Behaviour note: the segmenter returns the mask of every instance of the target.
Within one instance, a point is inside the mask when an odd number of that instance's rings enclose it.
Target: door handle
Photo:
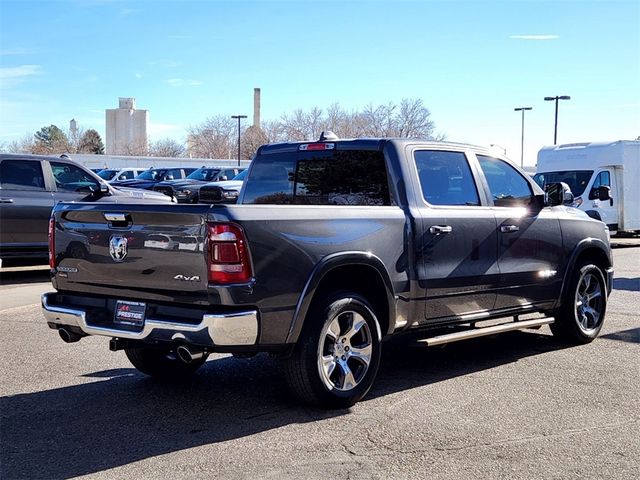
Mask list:
[[[519,231],[519,227],[516,225],[504,225],[500,227],[501,232],[504,233],[511,233]]]
[[[430,233],[435,235],[448,234],[452,232],[452,227],[447,225],[434,225],[429,228]]]
[[[0,201],[0,203],[8,203],[6,204],[14,203],[14,200],[11,198],[1,198]]]

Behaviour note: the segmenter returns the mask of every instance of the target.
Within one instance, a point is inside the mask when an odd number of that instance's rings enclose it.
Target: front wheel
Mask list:
[[[550,325],[553,334],[562,340],[572,343],[581,344],[589,343],[595,339],[602,328],[605,316],[607,303],[607,290],[603,273],[599,267],[590,263],[585,263],[577,266],[573,273],[561,307],[554,312],[555,322]]]
[[[315,303],[315,307],[306,320],[301,335],[292,355],[284,361],[286,379],[293,392],[305,403],[324,408],[346,408],[352,406],[366,395],[373,384],[379,365],[381,354],[381,331],[376,315],[367,300],[354,293],[344,292],[326,296],[319,302]]]
[[[140,347],[126,348],[125,353],[132,365],[141,372],[157,379],[170,380],[174,380],[184,378],[192,374],[204,364],[208,355],[204,354],[201,358],[195,359],[189,363],[181,360],[174,349],[145,346]]]

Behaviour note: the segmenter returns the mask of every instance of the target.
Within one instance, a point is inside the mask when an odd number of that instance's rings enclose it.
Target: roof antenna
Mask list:
[[[337,135],[331,131],[323,131],[320,135],[319,140],[320,142],[327,141],[335,141],[339,139]]]

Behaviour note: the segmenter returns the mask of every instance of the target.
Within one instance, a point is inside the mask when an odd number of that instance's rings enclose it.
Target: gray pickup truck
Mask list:
[[[180,377],[196,371],[211,352],[228,352],[240,355],[269,352],[281,358],[291,390],[305,402],[327,408],[346,408],[364,397],[374,383],[385,337],[414,331],[426,346],[548,324],[554,335],[569,343],[588,343],[597,336],[603,324],[614,271],[606,225],[562,204],[562,186],[554,183],[545,194],[523,171],[483,148],[460,144],[394,139],[341,140],[324,134],[318,142],[264,145],[257,152],[236,205],[165,205],[61,203],[55,207],[50,224],[51,272],[55,291],[41,297],[46,322],[68,343],[89,335],[111,336],[110,350],[123,350],[136,369],[155,377]]]

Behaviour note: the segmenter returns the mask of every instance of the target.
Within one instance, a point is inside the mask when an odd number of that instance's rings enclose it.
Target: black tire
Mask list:
[[[284,372],[289,387],[298,398],[309,405],[330,409],[348,408],[360,400],[368,393],[376,377],[381,357],[381,332],[379,323],[372,307],[362,296],[349,292],[335,292],[314,303],[313,311],[308,314],[302,331],[292,355],[284,360]]]
[[[577,265],[571,275],[568,286],[560,307],[552,313],[556,321],[550,325],[552,333],[562,341],[573,344],[584,344],[592,342],[598,335],[604,323],[607,303],[607,292],[605,279],[601,269],[592,263],[586,262]]]
[[[200,368],[205,362],[208,356],[205,354],[201,359],[196,359],[189,363],[182,361],[177,355],[174,349],[161,348],[148,346],[140,346],[142,347],[130,348],[125,349],[126,356],[136,369],[145,374],[158,379],[169,380],[175,380],[184,378],[192,374]]]

